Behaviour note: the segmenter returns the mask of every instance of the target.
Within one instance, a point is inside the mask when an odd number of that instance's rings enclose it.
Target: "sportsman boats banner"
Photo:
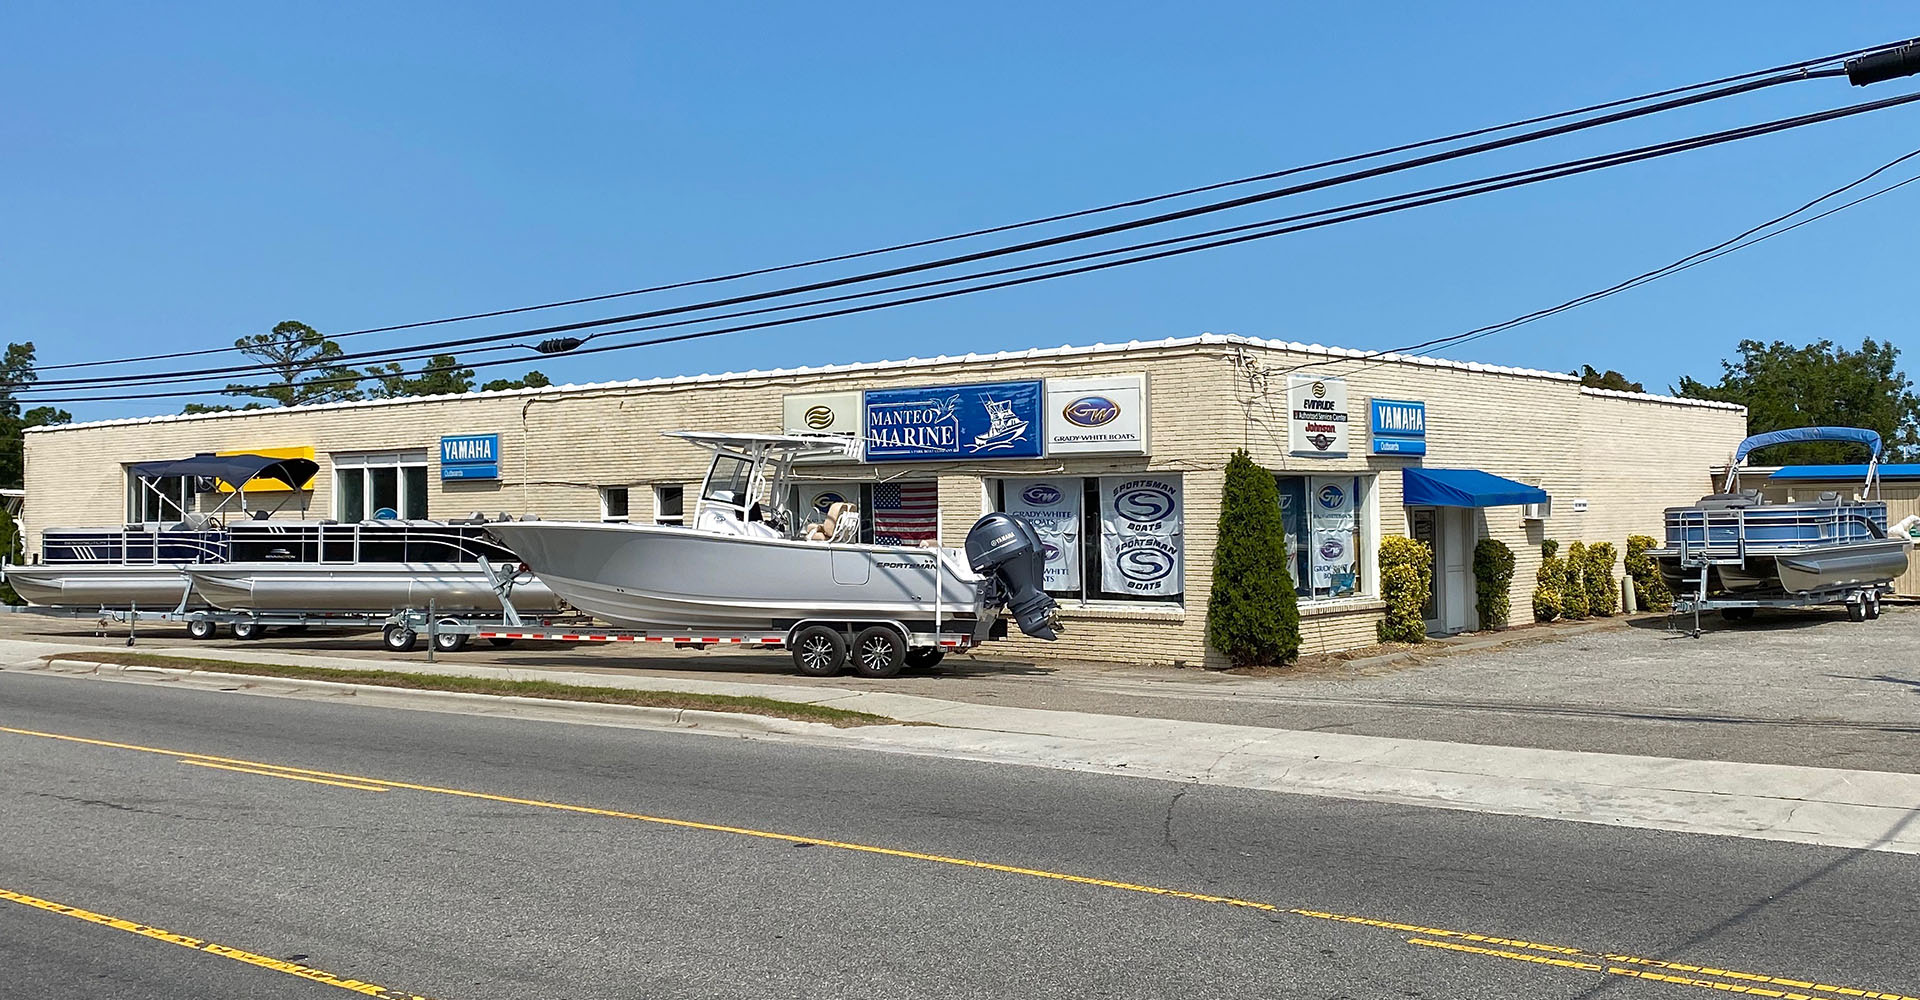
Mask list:
[[[1176,475],[1130,475],[1100,477],[1101,509],[1102,589],[1108,593],[1149,596],[1171,596],[1183,593],[1183,512],[1181,478]]]

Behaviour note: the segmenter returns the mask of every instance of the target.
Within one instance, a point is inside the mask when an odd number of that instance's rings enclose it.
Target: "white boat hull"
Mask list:
[[[522,559],[547,586],[573,607],[611,623],[640,628],[782,629],[799,620],[888,619],[914,622],[978,617],[982,582],[954,553],[937,550],[740,537],[683,528],[579,522],[521,521],[488,525],[489,531]]]
[[[196,565],[188,568],[197,593],[208,603],[223,610],[345,612],[384,612],[405,608],[432,608],[452,614],[500,612],[501,604],[482,572],[470,565],[426,563],[388,563],[328,564],[263,562]],[[530,614],[557,611],[561,604],[554,592],[538,580],[523,575],[512,588],[511,599],[517,610]]]

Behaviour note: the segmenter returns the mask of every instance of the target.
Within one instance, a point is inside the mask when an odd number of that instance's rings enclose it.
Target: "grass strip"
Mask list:
[[[603,687],[534,680],[509,680],[480,677],[235,661],[132,652],[92,651],[48,654],[41,659],[209,671],[231,674],[326,681],[406,689],[734,713],[825,723],[841,728],[872,725],[907,724],[886,716],[837,708],[761,697]]]

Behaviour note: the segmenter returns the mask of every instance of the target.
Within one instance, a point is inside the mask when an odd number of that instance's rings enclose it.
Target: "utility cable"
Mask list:
[[[1170,222],[1383,175],[1683,107],[1792,82],[1845,75],[1846,69],[1812,70],[1806,67],[1821,65],[1854,53],[1801,63],[1795,71],[1762,76],[1758,72],[1725,79],[1741,81],[1701,93],[1473,145],[1305,183],[1096,228],[1028,242],[842,278],[653,311],[491,335],[491,341],[577,331],[670,314],[699,311],[893,277],[904,274],[959,265]],[[334,337],[389,331],[547,307],[539,306],[358,331]],[[483,341],[489,338],[470,338],[466,340],[414,345],[413,349],[429,349]],[[605,296],[610,297],[730,279],[724,277]],[[98,364],[130,363],[129,358],[113,362],[90,362],[77,365],[45,366],[41,371]],[[1323,164],[1280,171],[1260,177],[1275,177],[1315,169]],[[1383,150],[1327,163],[1352,162],[1387,154]],[[1198,191],[1250,182],[1250,178],[1191,190]],[[1191,191],[1144,199],[1143,203],[1179,197]],[[1496,126],[1469,134],[1485,134],[1518,126]],[[1450,140],[1445,138],[1394,149],[1421,147]],[[1646,99],[1635,98],[1594,107],[1610,107]],[[1528,121],[1552,120],[1581,112],[1570,112]],[[180,356],[231,350],[222,348],[199,352],[180,352]],[[1087,210],[1073,215],[1093,214],[1116,206]],[[169,374],[211,374],[213,369]],[[896,248],[849,255],[868,256]],[[1695,90],[1707,84],[1660,93]],[[1040,220],[1001,228],[1020,228]],[[1856,52],[1880,51],[1883,46]],[[946,237],[926,243],[948,242]],[[47,384],[57,384],[62,380],[50,380]],[[769,270],[790,269],[786,266]]]
[[[1603,160],[1467,191],[1461,191],[1277,229],[1042,274],[807,315],[582,349],[573,354],[585,355],[710,337],[861,313],[1095,271],[1342,223],[1569,175],[1839,119],[1920,101],[1920,92],[1837,108],[1667,143],[1609,156]],[[177,392],[82,397],[21,399],[22,403],[74,402],[206,395],[206,389]],[[380,376],[353,376],[311,380],[301,385],[350,384]],[[462,367],[477,368],[524,363],[524,358],[476,362]],[[635,332],[621,329],[607,334]]]

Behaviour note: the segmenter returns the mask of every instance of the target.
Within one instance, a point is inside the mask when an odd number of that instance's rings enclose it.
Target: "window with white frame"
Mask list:
[[[1179,474],[1140,473],[1091,477],[1013,478],[989,481],[989,495],[997,510],[1019,515],[1034,526],[1046,553],[1043,590],[1067,603],[1137,602],[1179,605],[1184,593],[1183,484]]]
[[[1370,542],[1374,475],[1344,475],[1308,476],[1276,475],[1291,572],[1297,595],[1304,600],[1326,600],[1364,596],[1372,592],[1367,546]]]
[[[335,518],[350,523],[372,519],[424,519],[428,517],[428,460],[424,449],[394,452],[338,454],[332,456]]]
[[[183,520],[185,513],[192,509],[194,496],[191,478],[176,476],[145,478],[128,473],[127,523],[173,523]]]
[[[600,488],[601,521],[611,523],[625,523],[629,521],[629,503],[630,491],[628,486],[606,486]]]
[[[655,523],[659,525],[679,526],[684,524],[684,486],[680,484],[658,484],[653,487],[654,499]]]

